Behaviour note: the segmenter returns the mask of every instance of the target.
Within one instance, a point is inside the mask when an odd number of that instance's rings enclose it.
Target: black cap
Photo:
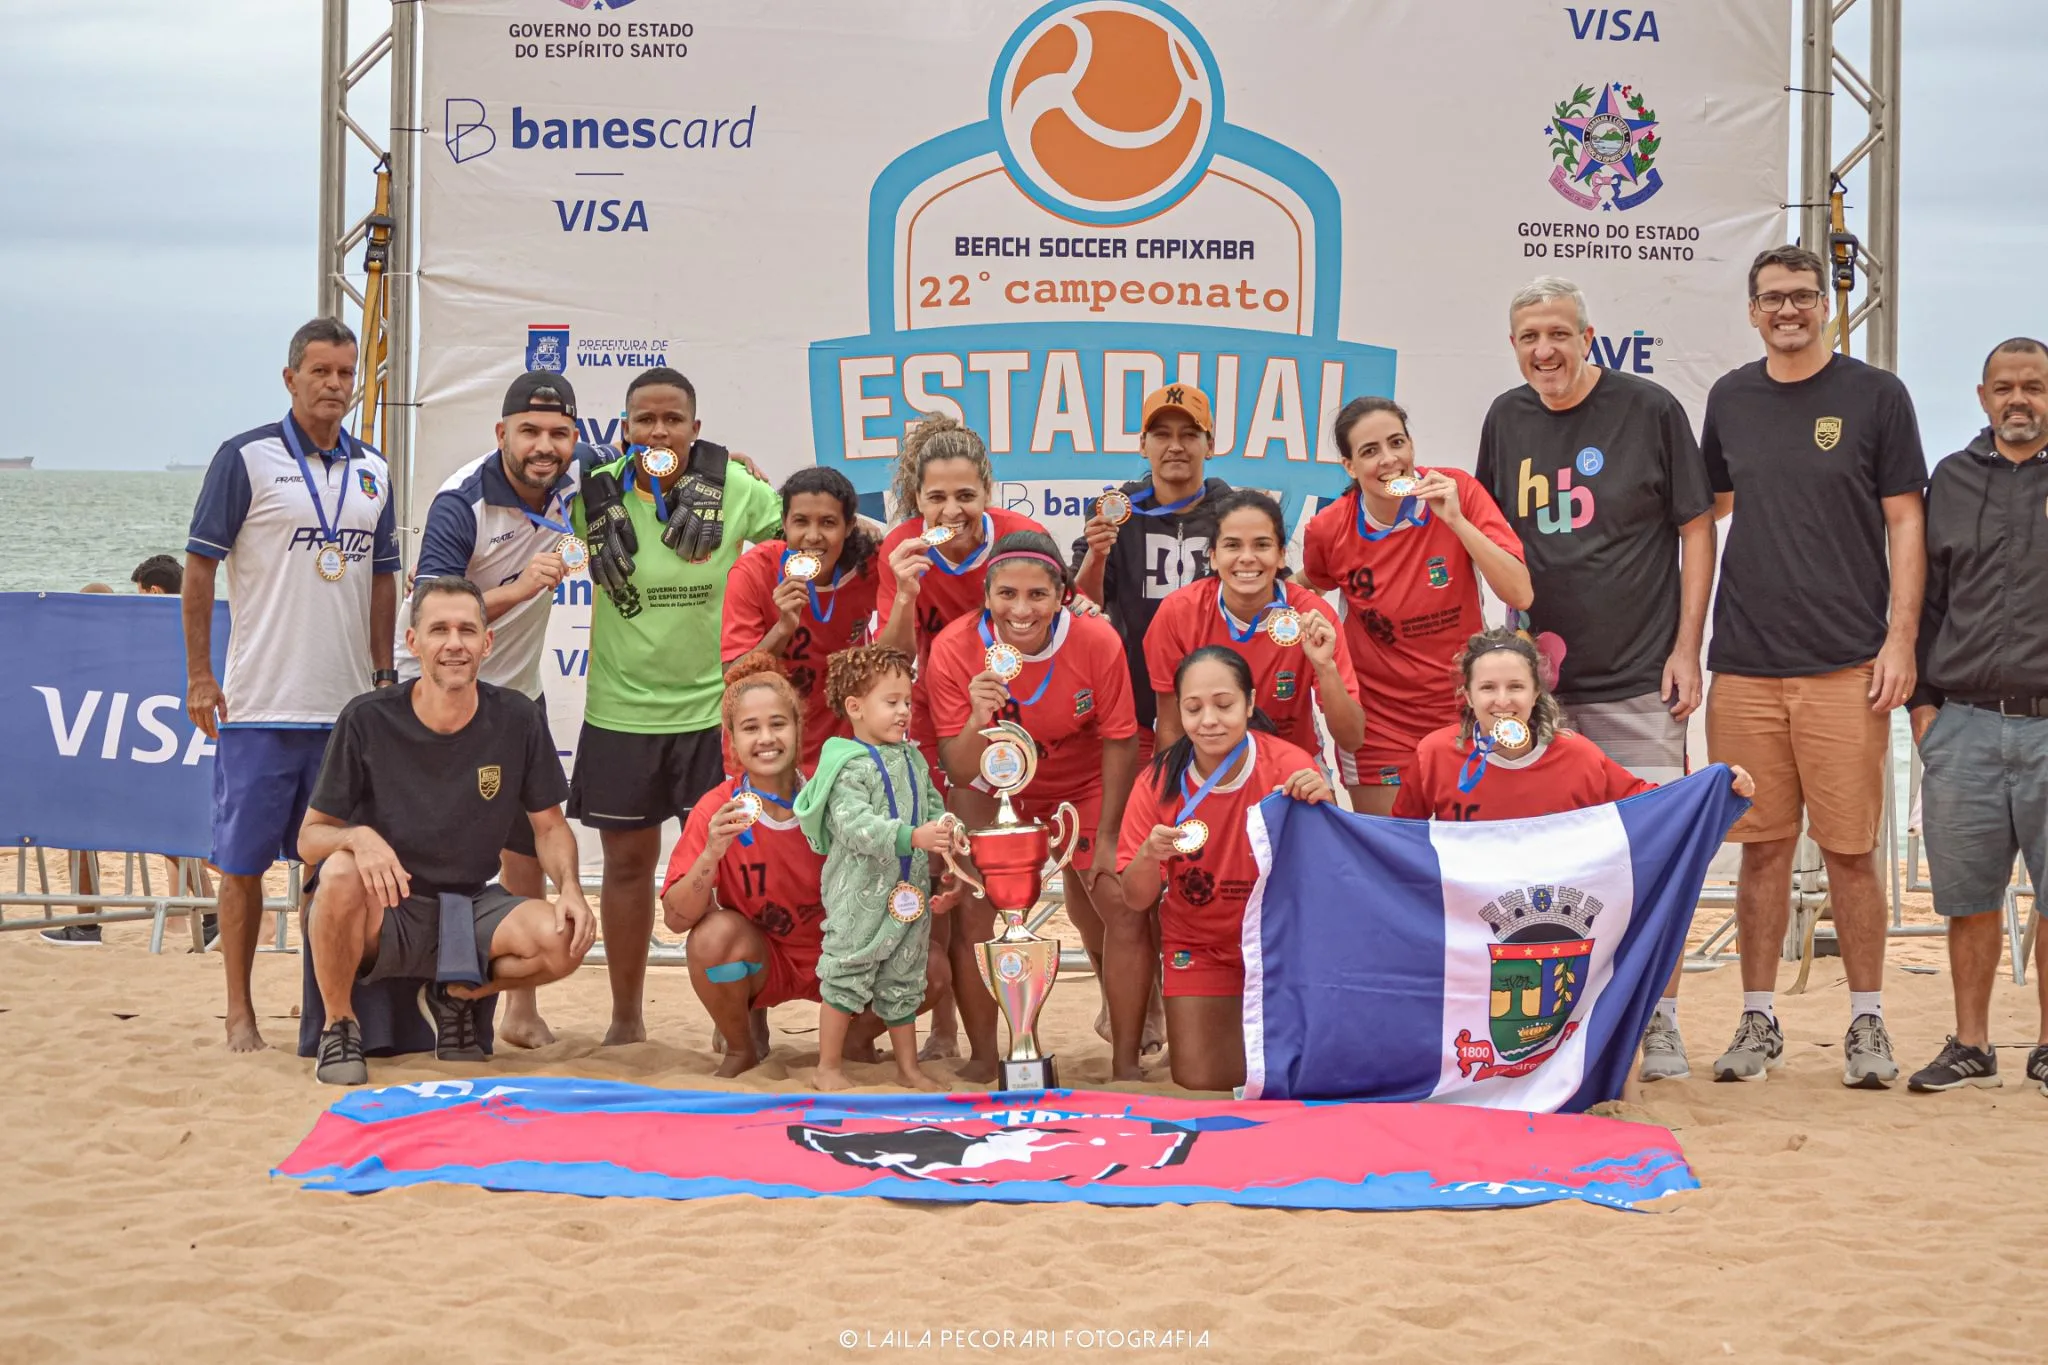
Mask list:
[[[574,390],[564,375],[556,372],[535,370],[521,375],[508,387],[501,413],[503,417],[526,411],[558,413],[574,418],[577,412]]]

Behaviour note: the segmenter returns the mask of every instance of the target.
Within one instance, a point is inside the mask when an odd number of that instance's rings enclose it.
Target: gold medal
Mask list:
[[[637,458],[637,465],[642,474],[653,480],[665,479],[676,472],[681,462],[675,451],[665,448],[650,448],[642,451]]]
[[[561,558],[565,571],[573,573],[583,569],[588,561],[588,550],[584,541],[572,534],[564,534],[557,542],[555,548]]]
[[[1131,518],[1133,511],[1133,505],[1129,496],[1119,490],[1111,489],[1103,493],[1097,501],[1097,513],[1107,522],[1114,526],[1120,526]]]
[[[926,910],[926,895],[920,888],[906,881],[900,881],[893,886],[888,895],[887,908],[891,917],[904,924],[911,924],[922,918]]]
[[[1413,495],[1421,485],[1421,480],[1411,475],[1400,475],[1386,482],[1383,490],[1389,495],[1396,498],[1405,498]]]
[[[822,571],[822,563],[818,556],[808,551],[799,551],[790,555],[784,563],[784,572],[786,577],[793,580],[808,582],[816,579]]]
[[[346,561],[338,546],[332,543],[322,544],[316,554],[315,561],[316,571],[322,579],[331,582],[339,582],[344,578]]]
[[[1526,724],[1515,718],[1510,716],[1498,718],[1491,728],[1490,733],[1496,745],[1506,748],[1518,748],[1528,741],[1530,733]]]
[[[763,801],[753,790],[742,788],[733,798],[746,822],[748,828],[762,818],[764,811]]]
[[[918,538],[924,541],[927,545],[935,547],[948,542],[956,536],[956,530],[952,526],[928,523],[920,533]]]
[[[1204,821],[1191,817],[1177,827],[1173,845],[1176,852],[1183,855],[1191,855],[1200,851],[1205,845],[1209,837],[1209,829]]]
[[[1276,646],[1293,647],[1300,643],[1303,633],[1302,618],[1298,612],[1290,608],[1281,608],[1267,613],[1262,624],[1263,631]]]
[[[1007,684],[1018,677],[1023,667],[1023,658],[1019,650],[1006,642],[999,641],[988,646],[985,657],[986,669]]]

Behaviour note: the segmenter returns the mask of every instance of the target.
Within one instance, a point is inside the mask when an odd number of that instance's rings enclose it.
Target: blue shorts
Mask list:
[[[1923,761],[1922,824],[1936,911],[1943,916],[1960,917],[2002,910],[2016,857],[2023,855],[2032,884],[2039,888],[2048,874],[2048,717],[2005,717],[1996,712],[1952,702],[1943,706],[1921,740],[1920,753]]]
[[[222,727],[214,758],[213,863],[224,875],[261,876],[278,860],[296,861],[299,831],[322,764],[331,731],[327,728],[249,727]]]

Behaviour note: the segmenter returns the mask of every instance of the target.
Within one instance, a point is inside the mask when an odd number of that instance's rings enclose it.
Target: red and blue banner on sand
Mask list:
[[[277,1171],[316,1189],[359,1193],[429,1182],[478,1185],[487,1189],[683,1199],[736,1195],[782,1198],[865,1196],[926,1201],[1075,1202],[1114,1205],[1218,1203],[1287,1208],[1388,1209],[1515,1206],[1574,1199],[1626,1210],[1697,1184],[1672,1135],[1662,1128],[1606,1118],[1533,1114],[1441,1104],[1203,1101],[1091,1091],[836,1096],[683,1091],[569,1078],[521,1078],[504,1081],[434,1081],[352,1093],[339,1100]]]

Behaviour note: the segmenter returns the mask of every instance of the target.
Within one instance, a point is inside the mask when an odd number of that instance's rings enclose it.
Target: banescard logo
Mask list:
[[[507,146],[513,151],[629,151],[750,150],[758,108],[751,104],[744,114],[708,115],[566,115],[521,104],[511,107],[509,119],[502,127],[509,135]],[[483,100],[451,96],[444,101],[443,143],[456,163],[472,161],[497,149],[500,131]]]
[[[1662,189],[1662,180],[1653,163],[1662,146],[1656,113],[1630,84],[1610,83],[1596,89],[1580,86],[1554,107],[1551,123],[1544,128],[1555,165],[1549,182],[1563,198],[1590,211],[1632,210]]]
[[[842,466],[867,500],[878,499],[909,423],[939,411],[983,433],[1002,479],[1107,479],[1141,473],[1138,421],[1143,393],[1176,382],[1209,394],[1217,475],[1299,500],[1321,493],[1339,459],[1322,419],[1355,395],[1392,393],[1394,352],[1340,339],[1343,204],[1335,184],[1309,155],[1227,121],[1221,64],[1200,28],[1163,0],[1052,0],[1021,21],[992,56],[984,120],[955,128],[942,108],[930,112],[936,134],[880,168],[869,202],[867,334],[819,341],[811,347],[812,425],[818,461]]]

